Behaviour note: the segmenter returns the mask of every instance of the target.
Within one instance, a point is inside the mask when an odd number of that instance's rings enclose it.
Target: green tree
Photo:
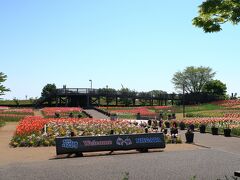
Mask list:
[[[51,105],[52,100],[56,97],[56,89],[57,89],[55,84],[47,84],[47,86],[46,84],[42,90],[41,96],[46,99],[47,99],[49,105]]]
[[[176,89],[182,92],[184,85],[185,91],[185,92],[190,93],[198,93],[202,92],[204,86],[207,82],[211,81],[214,76],[215,76],[215,72],[213,72],[211,68],[207,67],[201,67],[203,66],[198,67],[190,66],[191,67],[186,67],[182,72],[180,71],[175,73],[172,79],[172,81]]]
[[[208,33],[221,31],[221,25],[227,22],[230,22],[235,25],[239,23],[240,19],[240,0],[205,0],[199,7],[199,12],[198,16],[193,19],[193,25],[194,25],[200,28],[203,28],[204,31]]]
[[[136,95],[139,95],[137,96],[142,98],[139,99],[140,104],[144,106],[147,105],[147,101],[149,98],[150,96],[151,98],[151,93],[149,92],[140,92]]]
[[[133,100],[132,97],[134,97],[138,94],[137,93],[136,91],[133,91],[127,88],[121,88],[118,92],[122,97],[120,98],[120,102],[124,104],[125,106],[129,106],[133,101],[131,100]]]
[[[108,104],[110,104],[115,98],[116,93],[117,95],[117,91],[115,89],[111,88],[100,88],[99,90],[98,88],[98,92],[100,95],[107,96],[103,98],[107,103]]]
[[[0,95],[4,95],[4,92],[7,92],[11,90],[2,85],[2,83],[6,81],[7,77],[7,75],[3,74],[5,73],[0,72]]]
[[[168,94],[167,93],[166,91],[158,90],[153,90],[149,92],[152,96],[157,97],[159,97],[164,94]]]
[[[205,92],[211,95],[218,97],[218,99],[224,99],[226,97],[226,93],[227,89],[226,84],[223,83],[219,80],[212,80],[208,82],[204,85],[203,90],[203,92]]]

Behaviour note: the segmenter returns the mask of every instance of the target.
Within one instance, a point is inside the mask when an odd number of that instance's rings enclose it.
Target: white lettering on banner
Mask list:
[[[112,141],[110,140],[103,141],[99,141],[91,140],[93,141],[89,140],[84,140],[83,142],[84,146],[95,146],[108,145],[112,145]]]
[[[78,149],[78,142],[77,141],[73,141],[70,139],[64,139],[62,145],[63,148],[72,149]]]

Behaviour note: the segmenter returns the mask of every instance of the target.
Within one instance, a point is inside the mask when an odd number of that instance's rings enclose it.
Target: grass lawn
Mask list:
[[[0,120],[0,127],[4,126],[5,124],[6,123],[2,120]]]
[[[185,106],[185,109],[186,113],[192,112],[207,111],[219,110],[223,109],[223,107],[213,104],[201,104],[199,105],[189,105]],[[176,113],[181,113],[183,109],[183,106],[176,106],[175,105],[174,110]]]

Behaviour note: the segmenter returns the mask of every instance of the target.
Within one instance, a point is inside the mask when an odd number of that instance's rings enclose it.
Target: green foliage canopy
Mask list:
[[[203,28],[204,32],[208,33],[221,31],[221,24],[223,24],[227,22],[230,22],[235,25],[239,23],[240,21],[240,0],[205,0],[199,7],[198,16],[193,19],[193,25],[194,25],[200,28]]]
[[[202,92],[204,86],[207,82],[211,81],[215,74],[210,67],[205,67],[201,66],[199,67],[189,66],[191,67],[186,67],[182,72],[180,71],[175,73],[172,79],[172,81],[174,85],[176,90],[182,91],[184,85],[185,91],[185,92],[190,93],[198,93]]]
[[[47,97],[54,96],[56,95],[56,85],[54,84],[47,84],[47,86],[46,84],[42,90],[41,96],[44,97],[49,98]]]
[[[4,92],[11,91],[9,89],[2,85],[2,83],[6,81],[7,77],[7,75],[3,74],[5,73],[0,72],[0,95],[4,95]]]
[[[99,90],[98,88],[98,93],[102,95],[103,95],[107,96],[105,97],[104,98],[108,105],[110,103],[114,100],[114,95],[118,94],[117,93],[117,91],[115,89],[111,88],[100,88]]]
[[[212,80],[208,82],[204,85],[203,90],[205,92],[211,95],[212,95],[216,96],[220,98],[224,98],[226,95],[226,93],[227,89],[226,84],[223,83],[219,80]]]

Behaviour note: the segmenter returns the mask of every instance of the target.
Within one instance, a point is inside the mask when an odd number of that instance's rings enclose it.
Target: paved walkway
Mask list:
[[[108,152],[94,153],[85,153],[83,158],[55,159],[55,147],[19,148],[10,148],[8,144],[15,130],[17,123],[7,123],[5,127],[0,128],[0,180],[35,179],[50,179],[54,180],[69,179],[100,179],[108,180],[117,179],[121,180],[124,176],[124,172],[129,172],[129,180],[154,179],[185,180],[191,178],[196,175],[196,180],[215,179],[225,179],[226,175],[230,180],[234,172],[240,169],[240,138],[231,137],[227,138],[223,136],[214,136],[210,134],[201,134],[195,131],[195,143],[201,146],[197,146],[190,144],[179,144],[167,145],[166,149],[162,150],[152,150],[148,153],[138,153],[135,151],[119,152],[115,152],[111,155],[107,155]],[[185,141],[184,131],[181,131],[181,138]],[[210,148],[200,147],[206,146]]]
[[[11,148],[9,145],[10,141],[13,136],[17,126],[18,122],[7,122],[5,126],[0,128],[0,166],[12,163],[29,162],[38,161],[42,161],[47,160],[51,158],[54,158],[56,153],[55,147],[43,147],[33,148],[35,147],[29,148],[27,147],[23,148]],[[1,176],[0,179],[1,180]]]
[[[204,134],[198,133],[200,132],[195,132],[194,137],[195,135],[194,140],[195,144],[201,145],[203,146],[210,147],[210,148],[218,150],[240,155],[240,138],[234,137],[225,137],[222,135],[220,135],[216,136],[208,133]]]
[[[83,109],[94,118],[99,119],[111,119],[109,117],[93,109]]]
[[[125,172],[129,173],[129,180],[189,180],[196,176],[196,180],[226,180],[225,176],[231,179],[235,171],[239,169],[240,156],[233,155],[233,154],[210,149],[198,149],[200,150],[185,151],[142,153],[118,155],[98,156],[78,158],[73,158],[53,160],[37,162],[10,164],[5,166],[0,166],[0,179],[5,180],[17,180],[21,179],[28,180],[34,180],[39,179],[43,180],[47,179],[56,180],[111,180],[122,180]]]
[[[37,116],[44,117],[41,110],[39,109],[34,109],[34,116]]]

